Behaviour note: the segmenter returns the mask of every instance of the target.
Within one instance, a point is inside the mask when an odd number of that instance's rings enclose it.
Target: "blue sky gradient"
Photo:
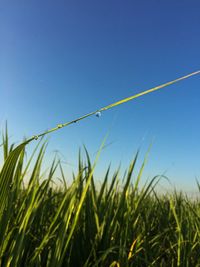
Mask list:
[[[1,129],[7,119],[12,141],[19,142],[24,136],[28,137],[39,133],[60,123],[66,122],[118,100],[200,69],[200,2],[196,0],[168,1],[151,0],[129,1],[75,1],[48,1],[2,0],[0,6],[0,96],[1,102],[0,115]],[[111,160],[114,169],[121,161],[122,166],[127,166],[137,149],[141,146],[141,160],[153,139],[153,144],[144,178],[166,172],[172,184],[185,190],[194,190],[196,177],[200,179],[200,126],[199,122],[200,110],[200,74],[164,89],[115,108],[104,113],[101,118],[94,117],[51,134],[48,151],[51,156],[54,150],[59,150],[73,167],[76,163],[78,148],[84,144],[93,156],[107,132],[110,132],[107,143],[111,143],[103,152],[99,167],[99,176]]]

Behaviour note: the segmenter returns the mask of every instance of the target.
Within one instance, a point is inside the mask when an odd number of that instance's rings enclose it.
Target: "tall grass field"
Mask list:
[[[6,267],[108,267],[183,266],[187,267],[200,266],[200,201],[189,198],[182,193],[174,193],[162,195],[156,193],[156,187],[161,177],[154,177],[143,186],[139,185],[145,164],[145,160],[141,167],[139,173],[135,174],[135,167],[137,163],[137,154],[130,164],[122,178],[118,169],[112,174],[109,168],[105,171],[105,175],[100,186],[95,179],[94,174],[95,167],[98,163],[98,155],[96,161],[92,163],[86,149],[83,158],[79,154],[77,158],[78,170],[73,177],[73,181],[69,184],[59,159],[55,159],[49,167],[49,172],[44,176],[41,171],[45,153],[46,143],[38,142],[32,156],[27,159],[25,149],[27,144],[26,140],[20,146],[15,146],[9,143],[7,130],[5,130],[1,147],[2,155],[0,178],[0,266]],[[56,184],[55,172],[60,174],[61,185]],[[200,186],[197,181],[197,187],[200,192]],[[138,178],[132,179],[133,174]]]

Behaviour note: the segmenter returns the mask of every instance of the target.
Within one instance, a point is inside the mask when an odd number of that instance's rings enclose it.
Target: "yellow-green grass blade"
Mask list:
[[[11,186],[12,186],[13,181],[13,177],[17,163],[22,151],[23,151],[28,142],[24,142],[18,146],[10,153],[6,159],[4,164],[0,173],[0,204],[1,202],[0,209],[0,217],[6,205],[9,191]]]
[[[183,80],[200,73],[200,70],[199,70],[189,74],[176,79],[171,81],[152,88],[134,95],[123,99],[108,105],[103,107],[99,109],[82,116],[76,119],[65,123],[59,124],[57,126],[42,133],[37,135],[35,135],[29,139],[29,141],[36,140],[40,137],[45,136],[45,135],[58,130],[62,128],[78,122],[86,118],[102,112],[112,108],[119,105],[123,104],[137,98],[150,93],[154,92]]]
[[[89,174],[89,176],[87,180],[84,188],[80,199],[76,211],[74,218],[72,222],[71,228],[66,241],[62,252],[61,257],[56,267],[60,267],[61,266],[65,256],[65,254],[69,246],[69,243],[72,238],[74,232],[78,222],[79,215],[81,211],[86,195],[88,191],[89,186],[90,186],[94,171],[98,160],[101,152],[104,146],[107,136],[104,139],[98,152],[94,163]]]
[[[137,98],[144,95],[154,92],[168,86],[190,77],[196,75],[200,73],[200,69],[199,71],[194,72],[190,74],[184,76],[171,81],[155,87],[142,92],[126,98],[111,104],[100,109],[99,111],[102,111],[107,110],[114,107],[122,104]]]
[[[180,266],[181,264],[181,244],[183,241],[183,239],[181,229],[181,223],[178,217],[176,210],[175,204],[173,199],[171,199],[170,202],[170,207],[172,211],[176,222],[177,228],[176,227],[177,231],[177,240],[178,238],[177,247],[177,266]]]
[[[26,244],[28,228],[30,228],[33,222],[33,221],[39,210],[39,206],[42,202],[43,198],[45,194],[45,190],[44,183],[40,184],[33,181],[37,181],[40,174],[40,167],[43,159],[45,147],[44,145],[40,148],[40,152],[36,161],[35,167],[33,169],[33,174],[31,178],[31,183],[28,183],[27,194],[18,212],[18,215],[16,219],[16,223],[19,224],[15,235],[15,239],[11,242],[10,251],[10,255],[7,260],[7,266],[20,266],[25,248],[26,248]]]

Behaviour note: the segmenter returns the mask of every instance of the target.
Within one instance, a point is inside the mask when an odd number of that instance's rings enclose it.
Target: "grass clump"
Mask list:
[[[200,248],[200,202],[188,199],[185,195],[175,192],[169,195],[158,196],[155,191],[155,187],[160,177],[155,177],[142,187],[138,188],[145,162],[141,168],[135,182],[131,180],[135,169],[138,153],[129,166],[125,179],[121,182],[119,169],[112,176],[108,167],[100,188],[96,186],[94,175],[94,169],[97,162],[91,163],[89,153],[85,150],[85,161],[79,154],[78,165],[78,171],[71,184],[67,185],[63,170],[59,160],[54,160],[45,179],[41,174],[41,168],[45,153],[46,144],[39,144],[33,154],[38,153],[32,169],[28,183],[25,187],[24,182],[28,170],[30,174],[30,164],[33,159],[25,160],[25,150],[27,141],[16,147],[9,145],[7,131],[3,137],[3,164],[0,175],[0,266],[61,267],[89,267],[146,266],[200,266],[199,252]],[[61,170],[61,177],[63,181],[63,186],[53,186],[54,175],[57,169]]]

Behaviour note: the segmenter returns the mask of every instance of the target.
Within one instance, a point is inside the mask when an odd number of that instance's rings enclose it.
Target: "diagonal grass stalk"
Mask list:
[[[78,122],[91,116],[96,115],[99,117],[99,115],[102,112],[115,107],[119,105],[123,104],[137,98],[142,96],[156,91],[183,80],[195,75],[200,74],[200,70],[196,71],[176,79],[160,85],[147,90],[134,95],[123,99],[113,103],[101,108],[82,116],[76,119],[65,123],[59,124],[55,127],[37,135],[35,135],[29,139],[29,141],[36,140],[40,137],[44,136],[50,133],[58,130],[62,128]]]

